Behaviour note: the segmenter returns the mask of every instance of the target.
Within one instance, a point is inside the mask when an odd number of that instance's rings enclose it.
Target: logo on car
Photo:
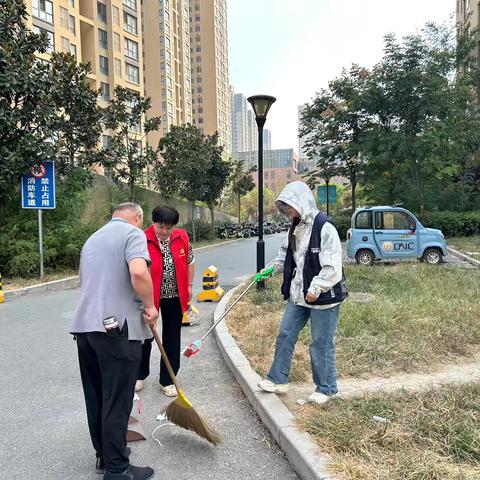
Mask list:
[[[384,242],[383,245],[383,249],[388,252],[393,250],[393,243],[391,242]]]

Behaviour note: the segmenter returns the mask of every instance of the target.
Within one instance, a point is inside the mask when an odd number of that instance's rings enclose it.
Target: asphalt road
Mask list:
[[[208,247],[195,252],[196,272],[194,286],[196,293],[201,289],[202,276],[203,271],[211,265],[216,266],[219,270],[219,282],[220,286],[235,286],[246,277],[256,274],[256,238],[243,239],[229,243],[219,247]],[[288,232],[284,232],[265,236],[265,259],[267,263],[276,256],[281,243],[286,236]]]
[[[88,434],[83,396],[79,375],[75,344],[68,330],[79,296],[78,289],[47,294],[31,295],[8,301],[0,306],[0,479],[44,480],[99,480],[94,470],[94,455]],[[160,427],[155,434],[161,446],[150,435],[159,424],[156,418],[170,401],[160,393],[158,385],[158,369],[159,355],[154,347],[151,360],[152,372],[141,395],[143,410],[139,417],[147,435],[147,441],[131,443],[133,465],[151,465],[156,471],[156,479],[194,480],[201,479],[224,480],[272,479],[293,480],[299,478],[252,410],[220,356],[214,338],[210,337],[205,343],[200,355],[182,362],[179,378],[186,394],[197,410],[215,426],[224,440],[219,447],[214,447],[191,433],[170,425]],[[221,283],[233,286],[239,278],[255,272],[255,240],[251,239],[199,251],[196,255],[199,280],[203,268],[213,263],[219,268]],[[183,344],[200,337],[210,325],[215,304],[201,304],[201,325],[183,328]],[[281,235],[267,237],[267,260],[273,256],[281,240]]]

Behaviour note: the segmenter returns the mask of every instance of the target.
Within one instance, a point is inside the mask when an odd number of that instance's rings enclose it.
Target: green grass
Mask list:
[[[480,238],[480,235],[464,237],[457,237],[451,238],[447,240],[448,246],[465,253],[470,252],[475,252],[479,253],[479,255],[473,255],[473,259],[474,258],[480,259]]]
[[[435,267],[418,263],[408,264],[380,265],[365,268],[350,264],[346,268],[347,281],[350,291],[371,293],[373,300],[369,302],[359,302],[349,299],[342,304],[339,327],[337,333],[337,367],[340,376],[360,376],[366,374],[391,374],[397,372],[429,371],[444,363],[451,363],[480,351],[480,270]],[[272,359],[275,338],[285,305],[279,293],[280,279],[276,278],[269,281],[264,292],[253,291],[233,310],[228,322],[233,334],[256,370],[261,374],[265,373]],[[293,361],[291,381],[308,381],[310,377],[308,350],[311,336],[307,327],[300,335]]]
[[[334,399],[323,408],[308,407],[298,410],[299,421],[305,430],[314,436],[321,449],[332,456],[332,468],[344,478],[354,480],[479,480],[480,473],[480,384],[468,384],[459,386],[447,386],[421,393],[409,394],[405,392],[373,395],[351,400]],[[387,423],[376,422],[372,416],[387,418]]]

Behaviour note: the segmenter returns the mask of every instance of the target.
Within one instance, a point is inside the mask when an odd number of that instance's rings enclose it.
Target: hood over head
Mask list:
[[[288,184],[279,195],[276,201],[281,201],[289,205],[299,212],[302,221],[306,221],[313,220],[318,213],[315,200],[312,192],[306,183],[299,181],[295,181]]]

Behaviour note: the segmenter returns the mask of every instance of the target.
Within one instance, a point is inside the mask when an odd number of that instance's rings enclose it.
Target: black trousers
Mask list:
[[[141,356],[141,341],[128,341],[128,329],[125,322],[124,330],[111,333],[94,332],[77,334],[77,342],[80,370],[86,405],[89,430],[93,446],[98,456],[104,459],[106,471],[113,473],[123,472],[129,466],[129,460],[125,450],[128,424],[128,420],[132,409],[135,383]]]
[[[162,343],[176,376],[180,366],[180,348],[182,321],[183,315],[179,298],[165,298],[160,301],[160,309],[162,317]],[[138,379],[143,380],[149,376],[150,357],[153,339],[149,339],[144,342],[142,346],[142,356],[139,370]],[[162,360],[160,360],[160,374],[159,381],[161,385],[166,386],[173,384],[169,374]]]

